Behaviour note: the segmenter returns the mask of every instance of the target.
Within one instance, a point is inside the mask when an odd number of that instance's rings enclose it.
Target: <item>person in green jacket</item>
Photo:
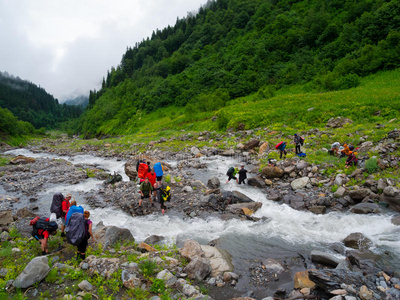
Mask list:
[[[143,199],[149,199],[152,205],[153,208],[154,206],[154,204],[150,196],[152,191],[153,191],[153,187],[151,183],[150,184],[149,179],[147,176],[144,181],[141,183],[140,188],[141,198],[139,201],[139,206],[141,206]]]
[[[235,176],[239,171],[238,167],[234,168],[236,167],[230,167],[228,170],[227,174],[228,176],[228,180],[225,182],[228,183],[231,179],[235,179],[238,184],[238,180]]]

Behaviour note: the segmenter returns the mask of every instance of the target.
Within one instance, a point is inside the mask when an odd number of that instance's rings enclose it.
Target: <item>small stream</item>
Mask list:
[[[318,250],[332,252],[328,248],[335,243],[339,243],[351,233],[360,232],[370,239],[374,244],[372,251],[382,256],[378,263],[383,267],[388,265],[393,269],[400,269],[400,227],[392,224],[390,220],[394,212],[387,211],[381,214],[360,215],[349,213],[333,212],[323,215],[317,215],[309,212],[297,211],[288,206],[269,201],[261,190],[245,185],[238,185],[233,181],[225,185],[226,171],[231,165],[238,165],[234,159],[222,157],[201,158],[208,165],[207,169],[191,170],[194,178],[200,180],[206,184],[208,179],[213,176],[217,176],[220,180],[223,189],[239,191],[256,201],[262,202],[264,206],[254,215],[261,220],[257,222],[239,220],[235,219],[224,221],[216,217],[187,219],[179,215],[162,215],[158,213],[146,216],[134,218],[127,214],[112,207],[101,209],[92,209],[84,207],[91,210],[91,218],[96,225],[101,220],[106,225],[113,225],[129,229],[137,241],[141,241],[151,235],[160,235],[166,237],[167,243],[177,243],[179,247],[183,241],[188,238],[194,239],[203,244],[218,238],[218,247],[228,250],[232,254],[236,274],[247,274],[249,266],[256,260],[262,260],[268,258],[274,258],[284,261],[295,258],[308,257],[311,250]],[[12,155],[22,155],[33,157],[63,158],[74,164],[82,163],[95,165],[111,172],[115,171],[123,175],[124,180],[129,180],[124,171],[125,161],[96,157],[88,155],[79,155],[72,157],[64,157],[43,153],[35,153],[21,148],[4,153]],[[46,214],[50,206],[52,197],[55,192],[72,193],[80,205],[85,199],[78,193],[100,188],[101,181],[94,179],[88,179],[80,184],[53,186],[39,195],[38,204],[41,213]],[[249,290],[248,281],[244,275],[245,280],[240,279],[236,288],[240,290]],[[268,286],[273,292],[280,282]]]

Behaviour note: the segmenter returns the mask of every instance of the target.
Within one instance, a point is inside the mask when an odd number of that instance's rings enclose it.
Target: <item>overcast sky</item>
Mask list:
[[[99,89],[103,77],[110,68],[119,64],[127,46],[132,46],[145,38],[150,37],[153,30],[160,29],[175,24],[177,17],[181,18],[186,16],[188,12],[196,11],[208,0],[65,0],[0,0],[0,71],[6,71],[11,74],[39,85],[61,101],[72,95],[86,94],[90,90]]]

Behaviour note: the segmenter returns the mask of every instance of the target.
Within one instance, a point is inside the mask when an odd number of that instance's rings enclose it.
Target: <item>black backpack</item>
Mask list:
[[[62,202],[64,201],[64,197],[61,193],[57,193],[53,195],[52,205],[51,203],[50,211],[51,213],[55,213],[57,218],[60,218],[62,215]]]
[[[226,175],[230,176],[231,175],[232,175],[234,171],[234,167],[230,167],[227,172]]]
[[[85,229],[86,224],[84,216],[82,213],[73,213],[70,218],[67,225],[65,230],[68,243],[75,246],[79,245],[84,239],[86,236],[86,227]]]
[[[46,230],[50,233],[56,231],[58,228],[58,226],[56,222],[54,221],[46,221],[46,218],[42,217],[43,218],[39,218],[35,217],[37,218],[32,219],[31,223],[34,229],[39,230]],[[36,220],[36,222],[32,222],[32,221]]]
[[[304,144],[305,138],[300,136],[300,143],[302,147]]]

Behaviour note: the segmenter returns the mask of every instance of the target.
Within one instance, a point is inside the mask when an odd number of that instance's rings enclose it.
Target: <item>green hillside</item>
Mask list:
[[[219,0],[211,1],[196,14],[177,20],[175,26],[154,31],[152,36],[128,49],[122,58],[120,65],[110,70],[105,78],[100,91],[90,91],[89,108],[79,121],[71,126],[72,130],[90,136],[131,132],[139,129],[142,117],[163,107],[171,107],[169,114],[175,116],[182,113],[182,107],[190,120],[194,114],[206,114],[242,101],[241,97],[257,94],[253,99],[266,99],[290,90],[292,86],[305,95],[322,92],[343,90],[359,86],[362,78],[380,71],[396,69],[400,64],[400,1],[345,1],[341,0],[327,1],[270,1]],[[251,121],[244,115],[235,120],[244,121],[250,126],[261,123],[257,116]],[[318,105],[311,96],[304,97],[302,106]],[[317,108],[313,113],[316,122],[322,122],[325,118]],[[257,113],[269,106],[261,102],[254,106]],[[307,120],[295,114],[286,115],[288,120]],[[282,114],[277,111],[274,117],[282,121]],[[227,124],[219,124],[221,130]],[[279,106],[270,108],[276,110]]]

